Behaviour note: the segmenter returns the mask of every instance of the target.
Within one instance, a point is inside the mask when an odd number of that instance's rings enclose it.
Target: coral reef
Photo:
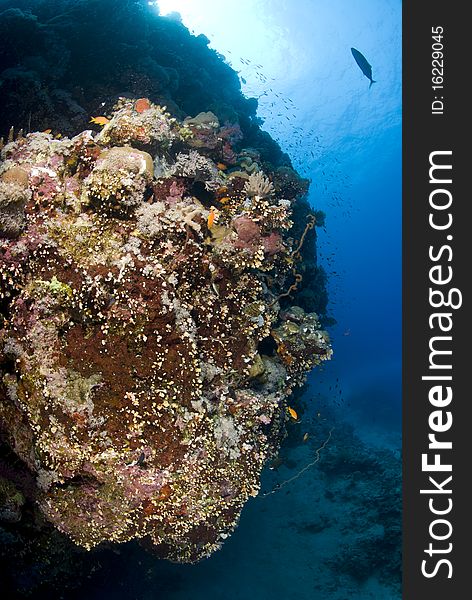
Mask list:
[[[317,313],[293,304],[293,279],[303,264],[302,257],[312,221],[304,222],[301,234],[294,233],[293,214],[307,189],[294,171],[259,164],[253,152],[253,173],[243,169],[251,152],[237,128],[230,130],[210,111],[182,121],[148,99],[120,98],[98,134],[89,130],[57,140],[51,133],[31,133],[7,144],[0,153],[0,425],[5,441],[34,480],[34,501],[43,518],[86,550],[106,542],[140,540],[158,555],[175,561],[194,562],[217,550],[234,529],[247,498],[258,495],[260,473],[267,460],[275,454],[285,431],[288,398],[312,368],[331,357],[332,349]],[[20,517],[25,498],[6,486],[0,510],[12,521]]]
[[[27,202],[31,196],[31,191],[28,187],[28,176],[25,170],[18,167],[13,167],[4,171],[0,178],[0,233],[5,236],[16,236],[20,231],[24,221],[24,209]]]
[[[158,105],[167,106],[170,112],[181,120],[185,129],[193,134],[190,146],[194,148],[210,148],[218,142],[224,151],[224,160],[230,162],[234,159],[230,146],[243,133],[246,147],[256,148],[262,157],[276,166],[290,166],[290,159],[267,133],[261,131],[256,113],[258,100],[242,96],[238,75],[217,52],[208,47],[209,41],[204,35],[193,36],[178,19],[159,16],[157,6],[145,0],[47,0],[2,0],[0,7],[0,137],[6,135],[12,125],[27,132],[51,129],[71,137],[85,129],[91,115],[109,114],[119,95],[137,99],[137,108],[144,111],[147,104],[139,101],[148,98]],[[167,133],[160,131],[161,121],[152,113],[158,110],[155,105],[146,118],[154,124],[154,135],[168,138]],[[104,134],[113,146],[115,133],[122,136],[125,132],[108,129]],[[214,129],[221,124],[222,128],[217,142]]]

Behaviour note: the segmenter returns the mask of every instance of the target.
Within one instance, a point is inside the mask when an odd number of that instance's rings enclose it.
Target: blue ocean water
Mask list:
[[[263,487],[268,493],[251,501],[244,510],[239,527],[220,552],[198,565],[173,565],[156,560],[133,547],[121,551],[108,565],[109,580],[94,583],[79,597],[159,599],[300,600],[399,599],[401,362],[401,2],[394,0],[240,0],[237,4],[207,0],[160,0],[160,14],[178,11],[189,30],[207,35],[212,46],[239,72],[244,93],[259,100],[259,113],[265,127],[291,157],[297,169],[311,180],[310,203],[326,212],[326,227],[318,230],[319,259],[329,275],[330,313],[338,323],[330,328],[335,355],[330,364],[310,374],[300,426],[307,434],[307,444],[290,444],[290,434],[279,465],[267,471]],[[372,66],[375,84],[371,87],[351,55],[351,46],[362,52]]]
[[[397,0],[300,0],[295,4],[286,0],[241,0],[236,8],[224,1],[216,11],[211,0],[160,0],[161,15],[177,10],[190,30],[208,37],[212,46],[239,72],[244,93],[259,100],[258,114],[264,121],[264,127],[283,147],[300,173],[311,180],[310,201],[313,207],[327,212],[326,229],[318,232],[319,259],[329,276],[330,310],[338,324],[330,330],[336,355],[322,378],[315,372],[310,379],[318,392],[338,378],[342,381],[342,396],[347,404],[346,417],[356,418],[363,431],[367,434],[366,420],[378,419],[378,425],[398,436],[400,427],[401,349],[401,2]],[[371,86],[353,59],[351,47],[359,49],[372,65],[375,84]],[[378,428],[373,426],[372,437],[379,436]]]

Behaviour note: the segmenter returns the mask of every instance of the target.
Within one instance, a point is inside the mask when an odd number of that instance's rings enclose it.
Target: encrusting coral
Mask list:
[[[293,281],[293,254],[300,244],[290,236],[295,196],[284,197],[283,181],[271,172],[242,173],[235,141],[241,141],[240,133],[227,131],[209,111],[182,122],[148,100],[120,99],[110,120],[97,135],[88,130],[70,139],[54,139],[48,133],[32,133],[3,147],[0,166],[0,423],[10,446],[36,478],[37,501],[44,516],[79,545],[89,549],[101,543],[143,539],[159,556],[192,563],[216,550],[234,529],[246,499],[258,495],[260,473],[267,459],[274,455],[283,436],[288,396],[309,370],[332,355],[329,340],[316,314],[278,301]],[[290,187],[295,190],[296,174],[290,171]]]

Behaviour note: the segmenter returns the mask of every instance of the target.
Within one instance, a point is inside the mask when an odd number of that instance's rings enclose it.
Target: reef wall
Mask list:
[[[311,368],[332,355],[327,335],[321,328],[318,316],[297,306],[281,307],[280,301],[296,290],[302,237],[297,241],[289,237],[294,171],[290,179],[276,171],[267,175],[260,168],[257,155],[232,150],[242,134],[236,125],[221,125],[211,111],[180,122],[144,97],[135,101],[121,99],[100,132],[86,131],[72,138],[54,139],[50,133],[32,133],[4,146],[0,171],[1,290],[3,326],[1,332],[3,381],[0,419],[9,444],[36,477],[39,505],[46,518],[87,549],[104,541],[123,542],[133,538],[148,538],[160,555],[189,562],[210,554],[232,531],[247,497],[257,495],[260,470],[279,444],[286,415],[286,398]],[[314,226],[314,219],[307,221],[305,232]]]
[[[62,11],[48,14],[48,2],[23,2],[20,9],[1,4],[2,62],[14,55],[22,59],[1,72],[2,115],[13,126],[0,156],[0,501],[0,518],[13,525],[33,510],[80,546],[88,549],[103,543],[140,539],[161,557],[192,563],[216,550],[234,529],[245,501],[258,493],[260,473],[267,459],[277,452],[288,419],[287,400],[312,368],[332,355],[329,339],[321,324],[327,304],[323,273],[316,265],[314,218],[305,199],[308,182],[300,178],[275,142],[261,130],[255,112],[257,104],[241,96],[236,73],[200,38],[192,37],[180,22],[147,15],[144,2],[57,2]],[[116,20],[140,16],[142,36],[112,37],[125,54],[109,56],[99,43]],[[39,72],[67,48],[64,66],[47,85]],[[149,70],[150,54],[167,63],[166,78],[154,64],[154,76],[130,69],[142,60]],[[35,83],[32,105],[21,90],[27,69]],[[104,24],[99,12],[112,5],[121,7]],[[84,128],[91,114],[99,114],[93,130]],[[85,54],[93,46],[100,68]],[[117,86],[124,84],[130,92],[117,98]],[[106,95],[114,105],[96,110]],[[129,75],[125,82],[115,80],[117,73]],[[27,133],[32,123],[44,131]],[[30,38],[17,37],[29,26]],[[132,97],[133,91],[154,93]]]
[[[134,98],[147,97],[158,104],[167,106],[172,114],[180,119],[204,111],[212,111],[222,122],[238,122],[245,136],[245,146],[259,148],[264,159],[276,166],[290,165],[290,159],[267,133],[261,130],[256,116],[257,99],[245,97],[241,92],[238,75],[217,52],[208,47],[209,40],[203,35],[193,36],[178,19],[158,16],[156,6],[149,6],[146,0],[3,0],[0,4],[0,136],[6,134],[11,126],[29,132],[49,129],[72,137],[85,129],[91,115],[111,110],[119,96]]]

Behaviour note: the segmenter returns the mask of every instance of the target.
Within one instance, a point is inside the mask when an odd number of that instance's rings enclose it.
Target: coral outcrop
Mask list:
[[[141,539],[160,556],[190,563],[209,555],[230,535],[248,498],[258,494],[260,473],[267,459],[274,455],[284,434],[288,397],[311,369],[332,355],[328,337],[315,313],[296,305],[297,282],[301,280],[303,241],[314,219],[294,229],[292,217],[307,187],[288,166],[282,173],[259,163],[237,128],[220,124],[214,113],[206,112],[181,121],[147,99],[120,99],[101,132],[85,131],[71,138],[56,139],[49,133],[31,133],[7,144],[2,150],[0,168],[0,425],[7,443],[35,479],[35,500],[45,518],[79,545],[89,549],[102,543]],[[21,514],[23,497],[10,495],[2,510],[14,521]],[[251,154],[251,173],[244,169]]]
[[[247,147],[257,148],[264,160],[269,160],[275,165],[290,165],[290,160],[270,135],[260,129],[260,121],[257,117],[257,100],[243,96],[238,75],[215,50],[208,48],[209,40],[203,35],[193,36],[177,18],[159,16],[157,5],[146,0],[43,0],[3,0],[0,4],[0,137],[6,137],[10,127],[27,132],[49,130],[72,136],[85,129],[91,115],[108,114],[119,95],[137,99],[139,109],[146,106],[141,100],[149,97],[156,105],[167,106],[174,116],[179,117],[194,134],[190,145],[195,148],[208,147],[217,142],[214,134],[218,124],[231,126],[218,132],[218,137],[244,134]],[[163,123],[150,112],[147,119],[152,117],[156,136],[168,134],[159,130]],[[113,136],[125,134],[111,129],[104,133],[113,145]],[[250,168],[251,159],[249,153],[243,162]],[[226,149],[226,160],[231,159],[229,143]]]

